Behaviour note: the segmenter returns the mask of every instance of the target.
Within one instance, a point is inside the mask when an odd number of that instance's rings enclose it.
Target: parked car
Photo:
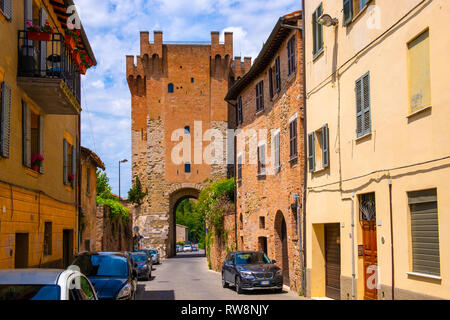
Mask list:
[[[152,261],[154,264],[158,264],[159,266],[160,262],[160,258],[159,251],[156,249],[150,249],[149,251],[151,255],[152,259]]]
[[[91,283],[86,276],[75,270],[39,269],[14,269],[10,270],[0,270],[0,301],[25,300],[98,300],[96,291]]]
[[[153,263],[154,265],[153,257],[150,251],[152,250],[136,250],[135,252],[145,253],[150,260],[151,268],[152,271],[153,269]]]
[[[90,280],[96,290],[99,299],[134,300],[135,298],[137,286],[137,272],[133,267],[131,255],[127,253],[99,252],[86,252],[78,254],[72,264],[79,267],[81,272]]]
[[[143,279],[147,281],[149,281],[151,277],[152,269],[152,262],[151,257],[149,258],[147,254],[142,252],[133,252],[135,253],[131,253],[131,255],[133,259],[134,266],[137,271],[138,279]]]
[[[283,289],[283,279],[282,270],[275,265],[275,260],[271,261],[269,259],[265,253],[261,252],[247,251],[249,252],[236,252],[228,254],[222,266],[222,286],[225,288],[231,285],[235,287],[238,294],[242,294],[244,290],[264,290],[271,289],[281,293]]]
[[[197,245],[192,245],[192,251],[197,252],[198,250],[198,249]]]
[[[186,252],[192,252],[192,248],[191,245],[186,245],[183,247],[183,251]]]
[[[177,245],[176,248],[176,252],[182,252],[183,250],[183,246],[179,245]]]

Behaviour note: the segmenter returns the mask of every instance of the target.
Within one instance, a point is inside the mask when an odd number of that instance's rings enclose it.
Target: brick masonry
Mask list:
[[[175,223],[174,212],[178,203],[184,198],[197,198],[207,181],[227,178],[226,148],[223,149],[223,154],[218,156],[224,163],[214,164],[197,163],[191,157],[191,172],[186,174],[184,163],[179,164],[172,161],[172,151],[179,141],[172,141],[173,131],[189,126],[191,132],[184,137],[191,141],[191,153],[194,154],[194,136],[200,134],[194,130],[197,123],[201,122],[203,133],[209,129],[218,129],[224,137],[229,124],[230,107],[223,99],[234,80],[243,76],[250,67],[251,61],[248,57],[242,62],[240,58],[233,61],[233,33],[225,33],[225,43],[219,43],[219,32],[211,32],[211,44],[206,45],[194,44],[164,44],[162,32],[156,30],[151,44],[148,32],[141,32],[140,43],[140,54],[135,61],[135,56],[127,56],[127,79],[132,97],[132,165],[133,177],[139,176],[144,188],[148,188],[149,193],[134,220],[134,224],[139,227],[139,233],[144,237],[142,243],[144,247],[159,249],[163,258],[175,255]],[[169,86],[173,86],[173,93],[169,93]],[[210,142],[203,142],[204,149]]]

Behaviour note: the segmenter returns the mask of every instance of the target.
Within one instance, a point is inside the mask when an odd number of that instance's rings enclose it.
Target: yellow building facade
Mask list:
[[[450,66],[448,62],[450,2],[441,0],[305,0],[306,86],[308,149],[308,176],[306,196],[306,227],[307,295],[311,297],[329,297],[335,299],[450,299],[450,253],[445,247],[450,241],[450,135],[446,132],[450,126]]]
[[[40,267],[62,267],[68,264],[78,249],[78,209],[80,201],[78,196],[80,123],[80,74],[64,44],[64,35],[66,31],[64,1],[30,0],[13,1],[1,0],[0,5],[0,82],[1,86],[0,169],[0,269],[9,268]],[[47,19],[55,31],[50,41],[31,40],[25,21],[29,21],[36,25],[43,25]],[[87,39],[83,31],[81,45],[95,61]],[[44,157],[41,166],[37,165],[36,154]]]

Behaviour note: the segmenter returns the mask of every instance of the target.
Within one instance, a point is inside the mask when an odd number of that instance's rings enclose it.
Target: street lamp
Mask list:
[[[123,160],[119,161],[119,200],[121,200],[121,166],[120,168],[121,163],[125,163],[129,161],[126,159]]]
[[[317,19],[317,23],[324,26],[328,27],[332,26],[336,26],[339,22],[338,19],[334,18],[333,18],[328,14],[323,14]]]

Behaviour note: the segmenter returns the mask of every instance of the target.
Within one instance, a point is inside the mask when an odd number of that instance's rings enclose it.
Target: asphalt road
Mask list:
[[[162,261],[162,264],[154,266],[152,273],[152,280],[138,283],[137,300],[303,300],[296,293],[285,291],[280,294],[276,294],[270,291],[266,292],[250,292],[239,295],[231,288],[224,289],[221,285],[221,274],[208,270],[207,262],[203,251],[198,252],[177,254],[177,257]]]

